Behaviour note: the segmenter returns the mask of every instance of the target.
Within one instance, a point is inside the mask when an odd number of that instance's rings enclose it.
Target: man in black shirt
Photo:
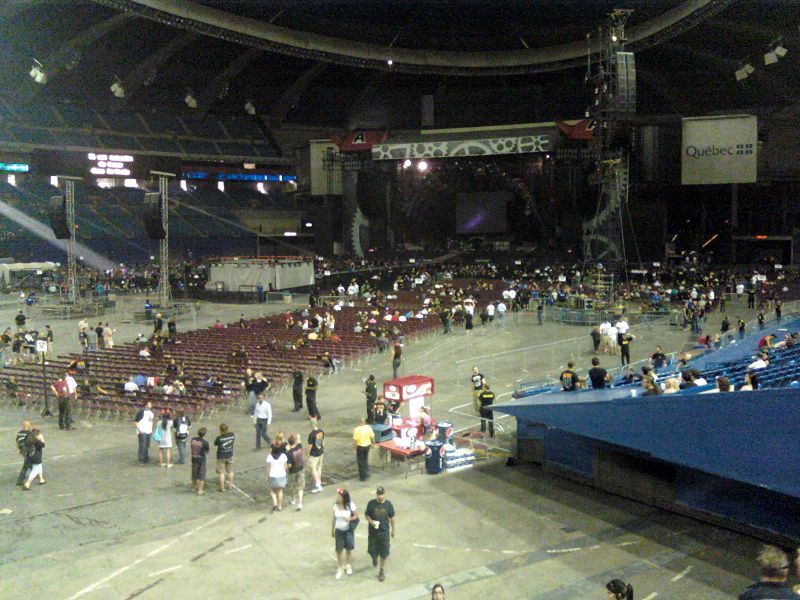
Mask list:
[[[191,439],[191,458],[192,462],[191,485],[191,490],[196,492],[200,495],[204,495],[204,489],[206,474],[206,457],[210,449],[208,441],[204,439],[207,432],[207,428],[203,427],[198,431],[198,436]]]
[[[18,451],[23,458],[23,465],[18,477],[16,484],[18,486],[22,486],[26,481],[33,464],[30,459],[27,446],[28,437],[31,430],[31,423],[28,421],[23,421],[21,430],[16,435],[16,443]]]
[[[473,405],[476,413],[480,412],[479,396],[484,387],[485,381],[484,375],[480,373],[478,367],[474,366],[472,370],[471,378],[471,382],[473,386]]]
[[[727,333],[730,329],[730,322],[727,316],[728,315],[725,315],[721,323],[721,327],[720,332],[723,334]]]
[[[375,377],[372,373],[365,382],[365,390],[367,416],[366,422],[371,425],[373,421],[373,406],[377,399],[377,386]]]
[[[494,437],[494,433],[493,410],[491,409],[496,395],[490,389],[489,385],[485,384],[483,389],[479,395],[481,421],[480,430],[482,433],[486,431],[486,425],[488,420],[489,437]]]
[[[602,336],[599,330],[599,325],[594,323],[590,334],[592,340],[593,346],[593,353],[597,355],[599,348]]]
[[[318,387],[317,379],[313,377],[309,377],[307,381],[305,390],[306,394],[306,404],[309,416],[313,423],[322,418],[318,410],[316,402],[316,395]]]
[[[380,560],[378,578],[381,582],[385,580],[385,563],[390,553],[390,541],[395,535],[396,527],[394,518],[395,512],[393,505],[385,496],[385,491],[383,487],[378,487],[376,491],[376,497],[368,502],[365,512],[365,517],[369,525],[368,544],[368,553],[373,561],[373,566],[377,566]]]
[[[596,357],[591,360],[592,368],[587,372],[593,389],[605,389],[607,383],[611,378],[605,369],[599,366],[600,364],[599,359]]]
[[[618,344],[620,349],[621,363],[623,367],[630,364],[630,343],[635,338],[629,334],[624,334],[620,333],[618,336]]]
[[[296,369],[293,373],[293,384],[292,388],[294,407],[292,412],[297,412],[302,409],[303,401],[303,373]]]
[[[576,391],[579,387],[579,380],[577,374],[574,369],[574,362],[570,361],[567,366],[567,369],[562,372],[559,378],[562,385],[563,391]]]
[[[310,493],[317,493],[322,491],[321,474],[324,457],[324,431],[319,428],[318,424],[314,422],[313,428],[308,437],[308,445],[309,449],[308,466],[314,480],[314,486]]]
[[[666,366],[667,362],[667,356],[663,352],[661,346],[656,346],[655,352],[651,357],[651,363],[654,369],[658,370]]]
[[[17,327],[17,331],[23,331],[26,323],[26,319],[27,319],[22,310],[21,309],[15,318],[15,323]]]
[[[98,324],[95,328],[95,332],[97,339],[97,346],[99,350],[105,348],[105,340],[103,335],[104,329],[102,322],[98,322]]]
[[[748,309],[752,309],[755,308],[755,290],[751,289],[747,291],[748,297]]]
[[[743,339],[745,336],[746,323],[745,322],[741,317],[738,317],[737,323],[738,335],[739,339]]]
[[[223,491],[232,489],[233,483],[233,461],[235,434],[229,430],[227,425],[224,423],[220,425],[220,435],[215,439],[214,444],[217,448],[217,457],[216,472],[219,477],[219,491]]]
[[[758,556],[758,560],[760,568],[760,575],[759,582],[754,584],[739,596],[739,600],[766,600],[797,599],[797,595],[787,581],[788,576],[792,561],[786,552],[774,546],[764,545]]]

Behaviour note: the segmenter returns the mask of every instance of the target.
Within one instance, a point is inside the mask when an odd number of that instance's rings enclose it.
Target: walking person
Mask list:
[[[396,342],[393,347],[392,358],[391,362],[393,371],[393,378],[396,379],[398,378],[398,372],[400,368],[402,361],[402,347],[399,342]]]
[[[154,434],[154,438],[158,445],[158,452],[159,462],[161,467],[172,468],[171,457],[171,451],[173,444],[172,435],[173,437],[173,422],[168,411],[164,411],[157,425]]]
[[[292,412],[297,412],[302,410],[303,402],[303,384],[304,378],[302,372],[296,369],[293,373],[293,381],[292,390],[294,407]]]
[[[216,472],[219,478],[218,489],[221,492],[232,489],[233,483],[233,462],[235,435],[224,422],[219,426],[220,434],[215,439],[214,444],[217,448],[216,456],[217,460],[216,467]]]
[[[392,504],[385,496],[385,489],[379,486],[376,491],[376,496],[368,502],[365,515],[369,524],[368,547],[368,553],[372,558],[373,566],[379,566],[378,580],[382,582],[385,578],[385,565],[390,553],[391,538],[395,537],[396,526],[395,521],[395,510]]]
[[[544,304],[540,300],[537,304],[536,315],[537,313],[537,322],[540,327],[543,323]]]
[[[287,471],[286,467],[288,460],[283,445],[273,444],[270,453],[266,458],[267,468],[267,479],[273,504],[272,511],[281,511],[283,502],[283,491],[287,485]]]
[[[155,416],[152,410],[152,403],[148,401],[143,409],[139,410],[134,420],[137,433],[139,446],[138,449],[138,461],[140,466],[144,466],[149,460],[149,450],[150,442],[153,431],[153,424]]]
[[[179,455],[178,464],[185,464],[186,460],[188,439],[189,430],[191,426],[191,421],[188,416],[185,415],[185,411],[182,409],[178,411],[178,415],[173,424],[175,429],[176,444],[178,449]]]
[[[318,388],[318,382],[316,378],[311,375],[306,382],[305,392],[306,396],[306,404],[309,417],[313,423],[322,418],[318,410],[316,402],[316,396]]]
[[[263,439],[267,444],[271,443],[268,433],[268,427],[271,423],[272,419],[272,412],[271,405],[267,400],[265,396],[261,396],[255,406],[252,418],[255,426],[256,436],[256,445],[255,450],[261,450],[261,440]]]
[[[255,377],[252,369],[248,367],[245,372],[245,376],[241,384],[243,392],[244,400],[247,404],[248,408],[247,412],[248,416],[253,414],[253,408],[255,405],[257,399],[253,387],[255,383]]]
[[[249,408],[249,414],[253,416],[256,403],[263,397],[269,389],[270,385],[268,380],[261,371],[257,371],[254,375],[251,387],[251,393],[249,396],[250,403]]]
[[[299,433],[293,433],[288,435],[288,442],[289,446],[286,451],[288,471],[288,483],[291,488],[290,504],[296,505],[296,511],[302,511],[302,503],[305,485],[305,464],[303,451]]]
[[[16,445],[19,453],[23,458],[23,464],[16,483],[17,486],[22,486],[25,482],[32,467],[32,463],[28,454],[27,441],[32,428],[30,421],[23,421],[21,430],[18,431],[16,435]]]
[[[480,415],[481,419],[480,430],[482,433],[486,433],[487,420],[488,422],[489,437],[494,437],[494,430],[493,411],[491,407],[495,399],[495,394],[490,389],[489,385],[485,384],[484,388],[479,395],[480,409]]]
[[[111,328],[110,324],[107,322],[103,328],[103,332],[102,334],[104,342],[104,347],[107,349],[113,349],[114,345],[113,335],[115,332],[115,330]]]
[[[314,486],[310,493],[317,493],[322,491],[321,475],[324,458],[324,441],[325,435],[323,430],[319,428],[318,423],[314,422],[312,431],[310,433],[307,440],[309,449],[308,468],[314,481]]]
[[[351,556],[355,546],[355,539],[354,532],[359,520],[356,505],[351,500],[349,492],[343,488],[338,488],[336,502],[333,508],[332,529],[332,536],[335,540],[335,547],[338,565],[335,577],[338,581],[343,574],[352,575]]]
[[[95,334],[97,339],[97,345],[98,349],[104,349],[106,348],[104,336],[104,328],[102,322],[98,322],[97,326],[94,329]]]
[[[40,486],[46,483],[43,474],[43,450],[45,446],[45,440],[39,429],[33,428],[29,433],[27,438],[26,445],[27,451],[31,465],[31,469],[26,481],[21,488],[26,491],[30,489],[32,481],[38,476]]]
[[[211,447],[205,437],[207,433],[207,429],[203,427],[198,430],[198,435],[191,440],[191,459],[192,463],[191,472],[191,490],[199,495],[204,495],[204,489],[206,477],[207,456]]]
[[[369,476],[369,469],[368,458],[370,449],[375,442],[375,435],[371,426],[366,423],[366,419],[359,419],[359,425],[353,430],[353,438],[360,481],[366,481]]]
[[[366,397],[366,405],[367,415],[366,422],[371,424],[373,420],[373,407],[377,399],[377,386],[375,377],[372,373],[365,382],[365,389],[364,393]]]

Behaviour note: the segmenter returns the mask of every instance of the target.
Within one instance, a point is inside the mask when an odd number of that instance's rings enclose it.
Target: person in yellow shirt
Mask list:
[[[368,479],[369,475],[368,457],[370,449],[375,442],[375,435],[371,426],[366,424],[366,420],[361,418],[358,425],[353,432],[353,437],[360,480],[364,481]]]

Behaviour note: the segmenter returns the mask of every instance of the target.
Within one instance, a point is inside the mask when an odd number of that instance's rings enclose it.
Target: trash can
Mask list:
[[[426,472],[429,474],[439,474],[442,470],[443,465],[444,445],[443,443],[437,440],[434,440],[426,442],[427,449],[425,453],[425,462]]]
[[[438,435],[437,440],[443,444],[448,444],[452,443],[453,431],[453,427],[452,423],[446,422],[439,422],[437,426],[438,428]]]

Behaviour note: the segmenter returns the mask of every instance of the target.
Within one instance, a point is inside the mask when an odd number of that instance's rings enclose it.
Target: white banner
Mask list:
[[[689,118],[682,119],[682,185],[705,184],[755,183],[757,178],[757,117],[749,115]]]

